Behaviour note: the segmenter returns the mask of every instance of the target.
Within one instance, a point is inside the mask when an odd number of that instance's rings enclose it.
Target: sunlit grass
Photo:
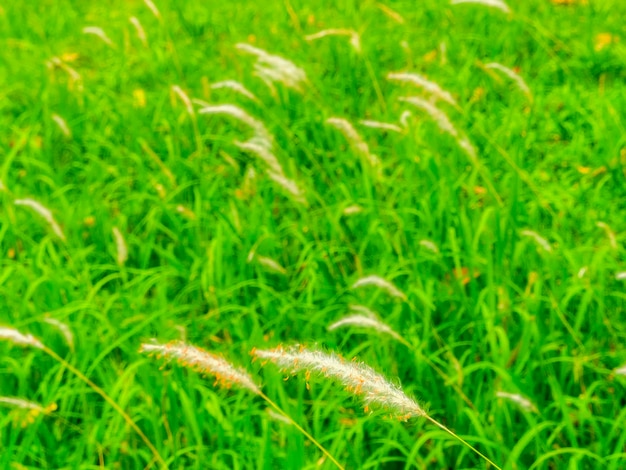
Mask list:
[[[490,2],[265,2],[137,1],[40,3],[11,0],[0,7],[0,130],[0,398],[0,468],[292,468],[350,468],[483,468],[486,462],[444,430],[450,430],[501,468],[621,468],[626,455],[626,349],[626,216],[626,71],[625,5],[622,1],[556,2],[549,0]],[[281,344],[300,344],[370,365],[419,404],[434,421],[385,419],[385,409],[365,413],[357,399],[329,380],[302,381],[253,361],[249,351],[273,351]],[[137,350],[155,337],[158,344],[192,344],[230,359],[250,373],[255,393],[213,387],[202,377],[178,367],[159,368]]]

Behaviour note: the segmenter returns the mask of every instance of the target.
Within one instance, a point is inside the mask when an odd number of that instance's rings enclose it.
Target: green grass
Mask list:
[[[548,0],[509,0],[511,15],[479,5],[449,5],[447,1],[223,2],[159,0],[160,20],[139,0],[105,2],[8,0],[0,8],[0,195],[0,325],[33,334],[108,394],[134,420],[172,469],[316,469],[323,454],[293,427],[270,416],[267,403],[245,391],[214,388],[211,380],[174,365],[163,365],[137,352],[142,342],[182,339],[217,353],[250,371],[267,395],[325,446],[347,468],[486,468],[483,460],[427,420],[387,420],[384,409],[369,413],[341,386],[316,377],[306,381],[251,362],[250,349],[302,343],[358,358],[398,383],[428,408],[430,414],[505,469],[622,469],[626,460],[626,378],[613,372],[626,362],[626,284],[615,275],[626,270],[626,42],[626,4],[621,0],[591,0],[561,7]],[[43,352],[2,342],[0,346],[0,395],[59,407],[22,427],[24,412],[0,405],[0,468],[64,469],[81,468],[142,469],[154,464],[152,452],[117,411],[67,367]],[[178,85],[193,99],[238,105],[264,123],[275,140],[274,151],[286,174],[303,190],[308,204],[300,204],[266,176],[258,159],[234,145],[251,137],[251,130],[228,116],[188,114],[173,86]],[[397,98],[426,93],[384,78],[396,70],[420,73],[452,93],[460,108],[437,104],[477,150],[474,160],[425,113]],[[253,73],[254,58],[234,47],[242,41],[284,57],[305,70],[309,83],[301,94],[277,84],[275,94]],[[405,340],[352,328],[328,332],[326,327],[347,313],[349,304],[367,305]],[[380,171],[373,170],[325,120],[331,117],[348,119],[381,162]],[[350,289],[356,279],[375,274],[393,282],[407,297],[403,301],[373,287]],[[357,124],[362,118],[396,123],[404,109],[412,112],[407,133],[384,132]],[[62,242],[41,216],[13,200],[34,198],[52,211],[67,239]],[[306,41],[303,37],[328,28],[352,28],[360,34],[362,51],[357,53],[344,35]],[[531,100],[507,77],[483,66],[492,61],[516,69],[532,91]],[[238,80],[260,99],[257,103],[227,90],[211,90],[209,84],[228,79]],[[112,228],[118,226],[128,246],[129,260],[119,266]],[[537,407],[534,413],[495,395],[500,391],[523,395]],[[67,324],[76,338],[72,349],[47,317]],[[280,263],[287,273],[276,273],[248,255],[251,251]],[[81,31],[86,26],[102,27],[114,45]],[[129,16],[137,17],[147,34],[147,46],[140,42]],[[532,231],[550,243],[550,252],[524,230]],[[52,117],[56,113],[68,124],[69,138]],[[355,204],[363,210],[349,216],[342,211]],[[73,81],[64,67],[72,67],[82,79]],[[454,274],[466,267],[468,283]],[[614,41],[598,48],[603,33]]]

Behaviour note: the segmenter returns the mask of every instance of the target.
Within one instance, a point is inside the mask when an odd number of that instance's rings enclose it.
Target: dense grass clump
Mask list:
[[[0,468],[173,468],[221,469],[384,468],[622,469],[626,458],[626,215],[626,58],[625,3],[620,0],[439,1],[217,2],[158,0],[97,2],[8,0],[0,6],[0,314]]]

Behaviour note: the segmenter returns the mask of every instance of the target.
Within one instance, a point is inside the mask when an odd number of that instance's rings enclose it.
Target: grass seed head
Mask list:
[[[39,340],[30,334],[24,334],[15,329],[6,327],[0,327],[0,340],[6,340],[15,344],[23,346],[29,346],[34,347],[39,349],[43,349],[46,347]]]
[[[243,85],[235,80],[227,80],[214,83],[209,87],[212,89],[228,89],[233,91],[252,100],[252,101],[259,102],[258,98]]]
[[[386,76],[388,80],[397,81],[414,85],[423,89],[434,98],[446,102],[455,107],[459,107],[457,103],[449,92],[441,88],[438,84],[427,79],[421,75],[414,73],[390,73]]]
[[[29,207],[32,209],[42,217],[43,217],[50,226],[54,232],[61,240],[65,241],[66,239],[64,234],[61,228],[54,218],[51,211],[44,206],[39,202],[29,198],[23,199],[18,199],[14,201],[15,204],[24,206]]]
[[[478,4],[498,9],[502,11],[507,14],[511,12],[509,6],[501,0],[452,0],[450,4],[455,5],[469,3]]]
[[[349,143],[353,150],[360,156],[365,158],[372,167],[377,167],[380,163],[380,162],[377,156],[371,153],[367,144],[358,133],[350,122],[345,119],[336,117],[332,117],[326,120],[327,123],[341,132]]]
[[[350,288],[355,289],[366,286],[374,286],[380,288],[384,290],[393,297],[399,298],[406,301],[406,295],[395,286],[395,285],[381,277],[376,275],[371,275],[357,280]]]
[[[271,361],[284,370],[293,373],[302,372],[315,373],[329,379],[337,380],[349,391],[362,399],[367,407],[375,405],[391,410],[397,415],[405,419],[414,416],[423,416],[427,414],[420,405],[406,395],[403,391],[369,366],[361,362],[355,361],[346,361],[340,356],[334,353],[329,354],[318,350],[311,350],[299,344],[285,348],[281,347],[269,350],[253,350],[253,356],[262,360]]]
[[[255,72],[260,76],[272,82],[277,82],[281,83],[287,87],[302,93],[308,82],[306,74],[303,70],[290,61],[280,56],[270,54],[262,49],[243,43],[236,44],[237,49],[256,56],[257,60],[254,66]]]
[[[128,249],[124,238],[121,232],[118,227],[113,227],[112,231],[116,247],[116,261],[119,266],[123,266],[128,258]]]
[[[87,26],[89,27],[84,27],[82,31],[84,34],[93,35],[97,36],[99,38],[109,46],[114,47],[114,44],[102,28],[94,26]]]
[[[254,382],[252,378],[245,370],[236,367],[224,359],[216,355],[199,348],[180,341],[176,341],[165,344],[141,344],[139,352],[143,353],[170,361],[173,360],[177,362],[182,366],[190,369],[202,374],[212,376],[216,378],[216,383],[222,387],[226,388],[230,388],[234,385],[247,389],[256,394],[260,394],[260,389]]]
[[[205,106],[199,110],[199,114],[214,114],[230,116],[252,128],[254,132],[253,142],[259,145],[265,146],[266,148],[271,149],[273,144],[273,138],[267,130],[263,123],[250,115],[244,110],[236,105],[228,104],[223,104],[219,105],[211,105]]]
[[[529,411],[536,413],[538,411],[535,405],[527,398],[519,394],[512,394],[507,392],[499,391],[496,393],[496,397],[505,399],[515,403],[523,409]]]
[[[493,62],[491,63],[485,64],[485,68],[496,70],[502,73],[515,82],[519,89],[532,101],[532,93],[530,89],[526,83],[520,75],[509,68],[503,65],[498,63]]]
[[[361,53],[361,46],[360,35],[355,31],[351,29],[326,29],[313,34],[304,37],[306,41],[312,41],[329,36],[348,36],[350,39],[350,43],[357,53]]]

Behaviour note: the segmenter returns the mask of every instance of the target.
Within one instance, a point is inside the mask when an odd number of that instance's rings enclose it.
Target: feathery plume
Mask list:
[[[365,306],[355,305],[351,305],[349,309],[353,314],[344,317],[327,327],[329,331],[331,331],[346,326],[350,326],[367,329],[370,329],[380,333],[388,334],[398,340],[402,341],[400,335],[387,325],[381,321],[377,315]]]
[[[431,116],[431,117],[437,124],[441,130],[448,133],[457,139],[459,137],[459,133],[446,114],[431,103],[417,96],[411,96],[409,97],[400,97],[399,100],[413,105],[421,109]]]
[[[526,83],[520,75],[511,69],[503,65],[498,63],[493,62],[491,63],[485,64],[485,68],[496,70],[502,73],[515,82],[519,89],[532,101],[532,93],[530,89]]]
[[[283,169],[275,155],[270,151],[266,145],[262,145],[257,141],[248,141],[244,142],[235,142],[235,145],[242,150],[246,151],[255,155],[266,164],[269,170],[279,174],[283,174]]]
[[[268,169],[267,174],[269,178],[280,186],[286,191],[293,196],[295,201],[302,204],[306,206],[307,202],[305,197],[303,193],[294,181],[287,178],[282,172],[279,173],[269,170]]]
[[[51,211],[45,207],[40,203],[32,199],[27,198],[23,199],[18,199],[14,201],[14,204],[29,207],[32,209],[42,217],[43,217],[50,226],[55,234],[62,240],[65,241],[66,239],[64,234],[61,228],[54,218]]]
[[[1,179],[0,182],[0,191],[6,191],[7,188],[6,187],[2,181]]]
[[[209,114],[228,115],[245,124],[252,128],[254,131],[254,138],[252,139],[255,143],[271,148],[273,140],[269,133],[262,122],[249,115],[246,111],[239,107],[231,104],[223,104],[221,105],[209,105],[204,107],[199,110],[199,114]]]
[[[375,286],[384,290],[393,297],[399,298],[406,301],[406,295],[395,286],[395,285],[381,277],[376,275],[371,275],[357,280],[351,287],[351,289],[356,289],[360,287],[367,286]]]
[[[401,113],[399,120],[400,124],[404,129],[408,129],[408,121],[412,114],[410,111],[406,110]]]
[[[53,403],[45,407],[38,403],[37,403],[19,398],[7,397],[0,397],[0,405],[5,405],[28,411],[26,415],[21,421],[21,426],[25,427],[33,423],[38,416],[42,414],[47,415],[58,409],[56,403]]]
[[[507,4],[500,0],[452,0],[450,5],[455,5],[467,3],[480,4],[488,7],[492,7],[500,10],[506,13],[510,13],[510,9]]]
[[[615,374],[619,375],[626,376],[626,364],[622,366],[618,368],[617,368],[614,370]]]
[[[4,327],[0,327],[0,340],[6,340],[15,344],[22,346],[31,346],[39,349],[43,349],[46,347],[39,340],[30,334],[23,334],[17,330],[12,328]]]
[[[528,399],[519,394],[512,394],[507,392],[499,391],[495,394],[498,398],[502,398],[513,402],[522,408],[527,411],[536,412],[538,411],[535,405]]]
[[[252,378],[245,370],[236,367],[224,359],[200,348],[185,343],[180,341],[176,341],[166,344],[142,344],[138,352],[143,353],[170,361],[174,360],[184,367],[195,371],[201,374],[213,376],[217,379],[215,383],[222,387],[227,388],[236,385],[249,390],[256,394],[260,394],[261,390],[254,382]]]
[[[172,92],[180,98],[184,105],[188,114],[191,116],[195,113],[191,101],[186,93],[177,85],[173,85],[171,88]]]
[[[144,46],[147,46],[148,44],[147,36],[144,29],[139,20],[139,19],[132,15],[129,19],[130,22],[134,27],[136,29],[137,35],[140,40]]]
[[[253,253],[251,257],[250,254],[248,258],[250,262],[252,259],[256,260],[259,264],[268,270],[282,275],[287,275],[287,270],[275,260],[271,258],[263,256]]]
[[[581,267],[577,274],[578,278],[581,279],[586,275],[588,269],[587,266],[582,266],[584,267]]]
[[[521,235],[529,237],[533,239],[540,246],[547,252],[551,252],[552,248],[550,244],[546,239],[542,237],[537,233],[533,231],[529,230],[521,230]]]
[[[429,240],[424,239],[419,242],[420,245],[429,250],[435,253],[439,253],[439,250],[435,243]]]
[[[458,104],[457,103],[449,92],[441,88],[437,83],[430,81],[421,75],[414,73],[390,73],[386,76],[388,80],[398,81],[411,84],[424,89],[428,93],[435,98],[448,103],[458,108]]]
[[[612,230],[610,226],[604,222],[601,221],[596,223],[596,226],[604,230],[609,240],[609,241],[611,248],[616,249],[618,248],[618,246],[615,234]]]
[[[258,98],[243,85],[235,80],[226,80],[214,83],[209,87],[212,89],[229,89],[258,103]]]
[[[66,138],[70,138],[72,134],[66,122],[60,115],[56,114],[52,114],[52,116],[51,116],[53,120],[57,125]]]
[[[144,4],[149,8],[154,16],[158,19],[162,18],[161,17],[160,13],[155,4],[150,0],[144,0]]]
[[[72,351],[74,350],[74,338],[73,334],[68,325],[56,319],[49,317],[44,318],[44,322],[49,324],[53,326],[58,329],[61,334]]]
[[[303,346],[297,345],[286,348],[280,347],[268,350],[253,350],[252,355],[257,358],[271,361],[281,368],[293,374],[304,371],[308,374],[313,372],[338,381],[344,385],[348,391],[362,397],[367,409],[372,405],[378,405],[394,411],[403,419],[418,416],[426,416],[427,414],[419,404],[407,396],[403,391],[369,366],[361,362],[344,360],[341,356],[334,353],[329,354],[316,350],[310,350]]]
[[[61,58],[57,57],[52,57],[50,60],[46,61],[46,66],[52,71],[59,69],[63,70],[67,75],[69,79],[68,82],[68,87],[71,91],[75,87],[80,93],[83,89],[82,77],[77,71],[65,63]]]
[[[128,258],[128,249],[124,238],[121,232],[118,227],[113,227],[112,231],[116,247],[116,261],[119,266],[123,266]]]
[[[342,214],[348,216],[363,212],[363,210],[362,206],[357,205],[351,205],[342,210]]]
[[[378,166],[380,162],[377,156],[370,153],[368,145],[365,142],[354,128],[350,122],[342,118],[333,117],[326,120],[326,123],[334,127],[342,133],[355,152],[366,159],[372,167]]]
[[[360,120],[359,123],[366,127],[401,133],[403,132],[403,128],[395,124],[376,121],[370,120]]]
[[[360,35],[355,31],[351,29],[326,29],[313,34],[304,37],[306,41],[312,41],[329,36],[348,36],[350,39],[350,43],[357,53],[361,53],[361,48]]]
[[[257,59],[254,65],[255,70],[258,75],[272,82],[279,82],[287,87],[299,92],[303,92],[304,87],[308,82],[305,71],[290,61],[280,56],[270,54],[262,49],[243,43],[237,43],[236,48],[247,53],[254,55]]]
[[[617,280],[626,280],[626,271],[622,272],[620,272],[616,273],[615,278]]]
[[[108,45],[114,48],[114,44],[111,39],[110,39],[102,28],[94,26],[83,27],[82,31],[84,34],[95,35]]]

